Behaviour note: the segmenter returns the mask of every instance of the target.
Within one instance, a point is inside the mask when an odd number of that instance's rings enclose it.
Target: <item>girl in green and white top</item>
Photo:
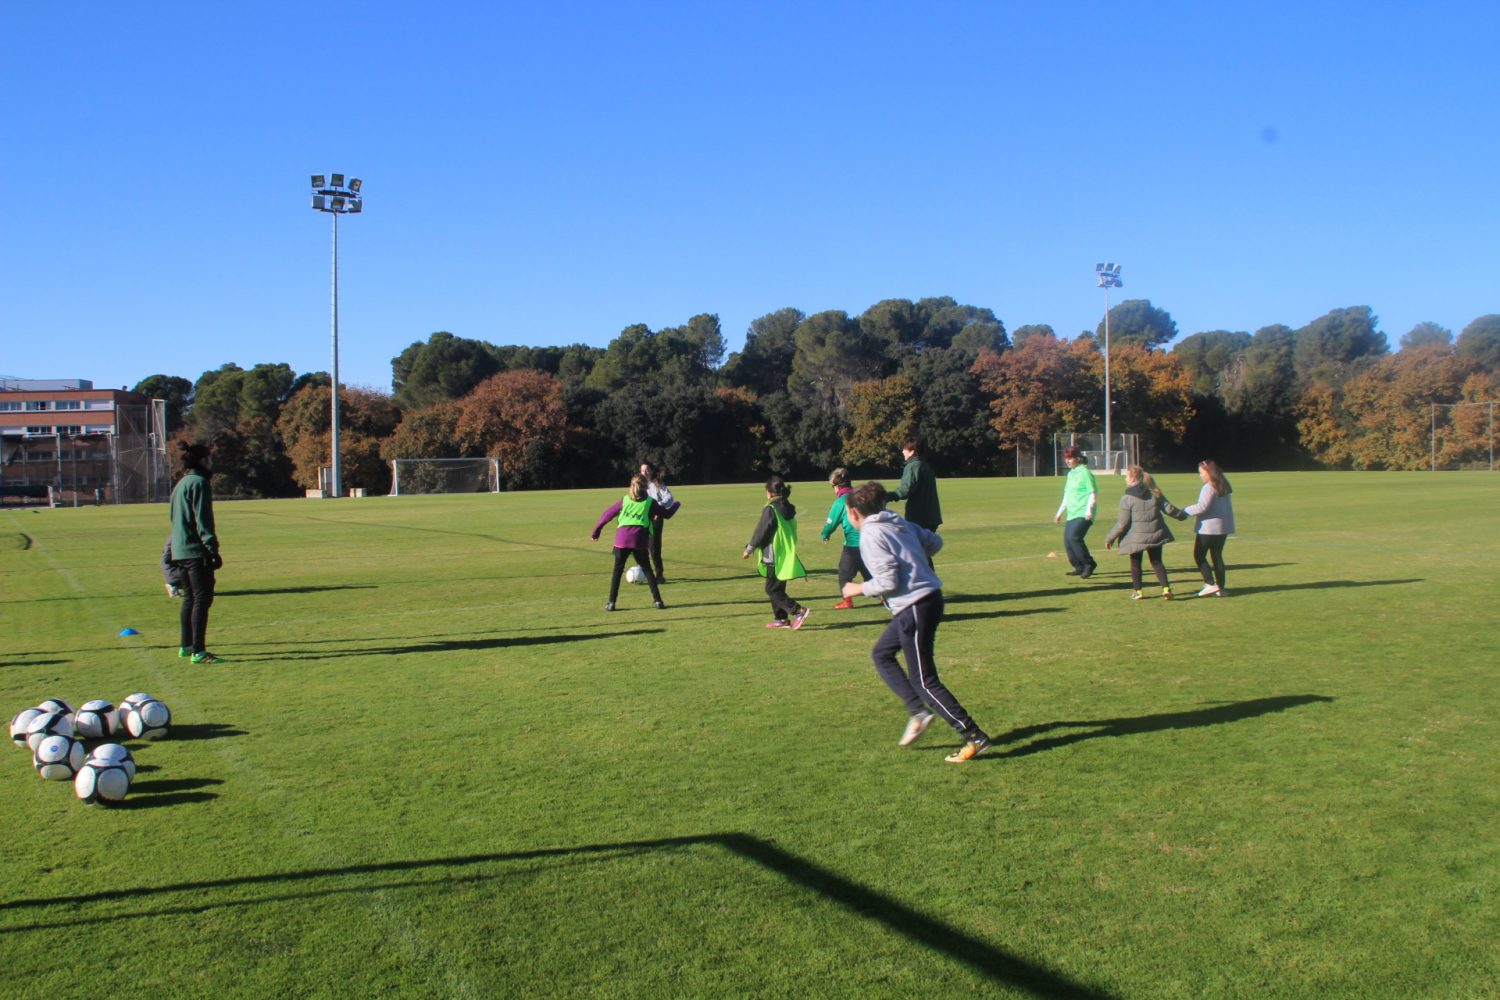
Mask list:
[[[1063,450],[1063,458],[1070,470],[1065,481],[1063,499],[1054,519],[1055,523],[1061,523],[1066,518],[1064,537],[1065,552],[1073,568],[1067,575],[1088,579],[1097,565],[1083,540],[1093,522],[1097,503],[1097,487],[1094,475],[1088,467],[1080,449],[1071,445]]]

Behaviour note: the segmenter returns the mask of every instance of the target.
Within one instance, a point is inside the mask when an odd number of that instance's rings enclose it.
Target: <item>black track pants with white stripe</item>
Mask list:
[[[944,614],[944,601],[940,591],[923,597],[893,617],[872,650],[872,659],[880,676],[895,694],[903,700],[910,714],[930,710],[945,721],[962,736],[977,729],[967,712],[939,678],[933,655],[935,634]],[[896,658],[899,651],[904,657],[907,667],[904,671]]]

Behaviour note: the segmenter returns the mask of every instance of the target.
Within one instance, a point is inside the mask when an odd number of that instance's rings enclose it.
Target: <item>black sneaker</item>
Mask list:
[[[654,602],[654,607],[659,610],[664,610],[666,607],[663,601],[659,600]]]
[[[1087,579],[1095,572],[1097,565],[1095,564],[1091,564],[1078,573],[1080,579]]]
[[[1080,571],[1076,569],[1068,571],[1065,575],[1068,576],[1080,576]]]
[[[604,606],[603,610],[607,612],[612,612],[616,610],[615,602],[607,602]]]

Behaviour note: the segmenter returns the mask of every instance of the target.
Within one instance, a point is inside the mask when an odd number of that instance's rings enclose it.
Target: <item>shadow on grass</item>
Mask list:
[[[1239,587],[1229,583],[1225,588],[1231,597],[1237,597],[1254,594],[1288,591],[1315,590],[1338,588],[1355,588],[1379,586],[1406,585],[1427,582],[1421,578],[1355,581],[1351,580],[1334,580],[1303,583],[1245,587]]]
[[[921,947],[947,956],[992,981],[1046,997],[1110,1000],[1111,996],[924,914],[903,903],[754,836],[742,833],[727,833],[523,851],[379,863],[110,890],[71,896],[0,901],[0,914],[61,908],[58,918],[2,928],[8,933],[73,927],[127,919],[203,913],[210,910],[401,888],[430,888],[452,882],[476,882],[502,878],[505,873],[434,877],[375,884],[362,880],[355,884],[291,891],[299,882],[401,872],[457,872],[478,866],[552,858],[578,860],[605,855],[627,856],[703,846],[716,848],[775,873],[860,918],[883,925]],[[180,894],[188,899],[149,910],[81,917],[72,912],[80,905],[121,900],[135,902]],[[203,894],[210,890],[226,890],[247,886],[288,887],[279,893],[252,899],[213,899]],[[117,808],[147,808],[128,799]]]
[[[890,614],[883,611],[880,615],[837,619],[832,621],[827,617],[821,617],[815,620],[810,619],[805,628],[820,631],[867,627],[882,628],[891,620]],[[958,621],[1024,617],[1035,614],[1062,613],[1066,609],[1053,607],[1043,607],[1012,610],[999,610],[988,612],[944,613],[943,623]]]
[[[375,646],[324,652],[295,652],[262,654],[253,657],[247,656],[245,660],[308,661],[368,656],[436,653],[513,648],[522,646],[555,644],[657,634],[665,632],[663,628],[642,628],[605,632],[445,640],[388,646]]]
[[[267,588],[251,588],[232,590],[215,590],[215,597],[233,597],[267,595],[302,594],[344,590],[369,589],[379,589],[377,584],[346,584],[344,585],[314,585],[295,587]]]
[[[979,758],[978,762],[1000,758],[1025,756],[1070,745],[1087,740],[1202,727],[1232,723],[1309,704],[1333,702],[1333,697],[1311,694],[1271,697],[1211,705],[1206,708],[1170,713],[1158,713],[1143,716],[1092,720],[1056,721],[1018,728],[991,738],[996,745],[1019,743],[1058,729],[1083,729],[1087,731],[1049,737],[1000,753],[992,753]]]
[[[109,808],[124,810],[138,810],[170,807],[174,806],[207,802],[216,799],[217,795],[211,792],[196,792],[160,793],[144,797],[137,797],[133,793],[123,801]]]
[[[26,658],[35,654],[16,654],[15,660],[0,665],[9,666],[43,666],[68,664],[74,661],[63,659],[32,659]]]
[[[222,723],[200,723],[196,724],[173,724],[170,729],[170,738],[173,742],[206,740],[237,736],[247,735],[246,731]]]

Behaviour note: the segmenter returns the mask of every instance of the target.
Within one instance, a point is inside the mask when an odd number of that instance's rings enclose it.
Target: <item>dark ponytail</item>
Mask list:
[[[786,483],[781,477],[773,475],[766,482],[765,487],[767,494],[783,499],[789,498],[792,489],[791,485]]]

